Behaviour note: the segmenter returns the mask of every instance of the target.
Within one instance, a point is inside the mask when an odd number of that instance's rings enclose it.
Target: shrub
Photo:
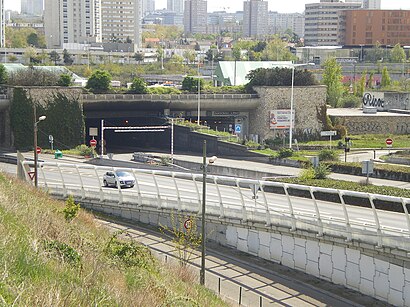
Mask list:
[[[64,216],[67,222],[70,222],[77,216],[80,209],[80,205],[79,204],[75,204],[73,197],[70,195],[66,201],[66,205],[64,209],[63,210]]]
[[[147,89],[147,93],[152,94],[162,95],[169,94],[181,94],[181,91],[174,87],[153,87]]]
[[[278,158],[284,159],[285,158],[292,157],[294,152],[293,149],[289,148],[281,148],[278,153]]]
[[[86,87],[87,88],[94,92],[103,92],[107,91],[110,87],[111,78],[112,80],[111,74],[106,71],[100,70],[95,70],[97,71],[93,72],[89,79],[88,79]]]
[[[186,76],[182,82],[182,90],[185,90],[189,92],[197,92],[198,90],[198,78],[190,76]],[[201,89],[205,88],[204,87],[204,81],[203,79],[199,79],[199,81]]]
[[[147,87],[145,82],[142,78],[136,77],[135,77],[132,82],[131,87],[129,91],[131,93],[139,94],[143,94],[147,93]]]
[[[271,138],[269,139],[264,140],[265,145],[270,148],[273,149],[278,146],[282,145],[283,141],[281,138],[274,138],[276,139]]]
[[[94,149],[91,147],[86,146],[88,145],[83,144],[78,146],[74,149],[78,150],[81,156],[92,156],[94,152]]]
[[[336,151],[329,149],[324,149],[320,151],[318,157],[319,155],[319,161],[338,161],[339,159],[338,154]]]
[[[361,98],[353,95],[349,95],[342,98],[340,103],[342,108],[357,108],[361,106],[362,100]]]
[[[314,179],[326,179],[329,174],[331,173],[330,168],[330,167],[320,162],[318,166],[314,168]]]
[[[60,78],[57,84],[59,86],[69,87],[72,83],[72,77],[68,74],[62,74],[61,73]]]
[[[308,167],[310,168],[303,169],[299,177],[300,180],[310,180],[315,178],[315,172],[313,167]]]

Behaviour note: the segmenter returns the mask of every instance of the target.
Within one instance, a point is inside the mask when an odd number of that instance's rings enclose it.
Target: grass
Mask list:
[[[69,223],[64,216],[65,203],[51,200],[46,194],[1,173],[0,174],[0,305],[35,306],[225,306],[224,302],[207,290],[197,285],[196,277],[186,268],[164,266],[156,260],[146,248],[139,244],[125,239],[118,235],[114,236],[104,229],[96,225],[92,215],[80,209],[78,215]]]

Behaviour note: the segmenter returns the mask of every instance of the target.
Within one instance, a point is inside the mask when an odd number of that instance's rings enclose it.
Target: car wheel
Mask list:
[[[108,187],[108,184],[106,180],[103,181],[104,187]]]
[[[114,187],[117,188],[117,182],[115,180]]]
[[[135,185],[130,185],[130,188],[133,188],[134,186]]]

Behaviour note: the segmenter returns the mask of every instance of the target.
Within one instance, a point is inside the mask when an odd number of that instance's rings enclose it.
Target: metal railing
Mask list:
[[[306,231],[316,233],[317,237],[325,235],[350,241],[354,240],[371,244],[381,247],[385,246],[410,251],[410,218],[408,210],[410,199],[365,193],[258,180],[208,175],[206,211],[209,218],[237,220],[243,223],[264,225],[268,229],[275,226],[285,227],[292,231]],[[114,208],[131,208],[140,206],[180,211],[196,214],[200,212],[202,199],[201,193],[202,181],[202,174],[142,169],[132,169],[47,162],[40,162],[39,173],[39,185],[53,195],[65,198],[70,195],[82,200],[101,202]],[[103,187],[103,174],[109,170],[126,170],[134,176],[136,181],[134,188],[113,188]],[[23,160],[23,165],[28,171],[31,163]],[[26,179],[30,180],[28,172],[25,172]]]

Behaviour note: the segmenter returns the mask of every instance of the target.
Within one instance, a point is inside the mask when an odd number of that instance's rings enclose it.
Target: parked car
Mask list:
[[[112,186],[117,187],[118,182],[119,183],[121,188],[124,187],[134,187],[135,183],[135,179],[133,175],[128,172],[122,171],[114,171],[116,172],[111,171],[107,171],[104,175],[103,178],[103,182],[104,186]]]

